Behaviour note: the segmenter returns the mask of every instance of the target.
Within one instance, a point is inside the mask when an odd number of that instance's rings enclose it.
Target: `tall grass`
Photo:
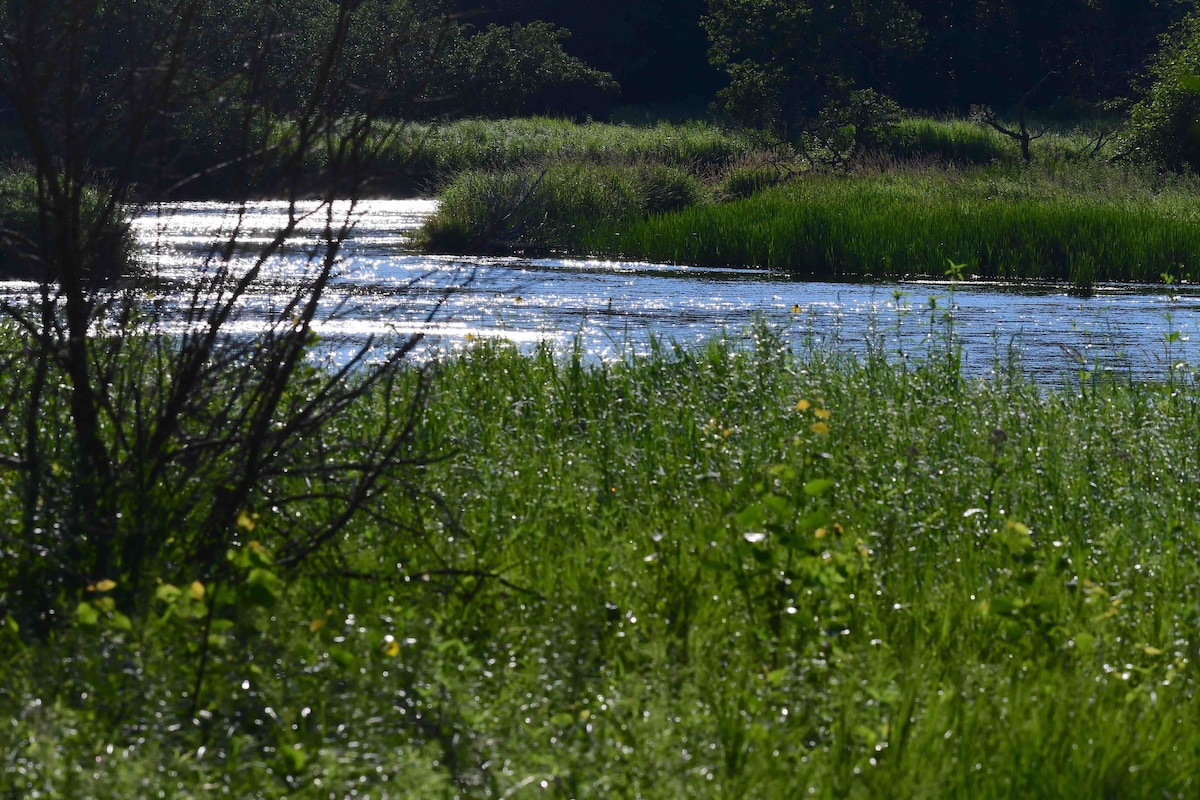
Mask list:
[[[500,344],[481,345],[436,367],[424,437],[457,454],[422,469],[447,515],[392,497],[339,561],[294,578],[272,610],[243,609],[212,651],[210,700],[194,723],[175,712],[191,690],[186,655],[203,628],[195,619],[172,620],[155,634],[78,627],[54,642],[16,647],[0,625],[5,670],[2,787],[14,796],[200,796],[216,789],[244,797],[369,794],[374,797],[620,796],[693,797],[1185,798],[1195,796],[1200,764],[1195,588],[1199,583],[1196,383],[1036,386],[1005,370],[983,383],[962,379],[951,343],[901,365],[810,350],[787,353],[771,330],[757,329],[748,347],[721,340],[698,350],[666,347],[613,364],[586,364],[579,352],[521,354]],[[272,511],[264,507],[255,536],[270,537]]]
[[[45,221],[49,231],[50,242],[43,242],[43,221],[39,211],[37,180],[31,168],[19,162],[0,166],[0,279],[41,280],[47,277],[53,280],[56,276],[45,276],[42,247],[52,249],[60,244],[54,240],[58,223],[51,214]],[[94,287],[112,283],[131,274],[135,267],[134,242],[126,219],[120,218],[105,225],[86,225],[87,241],[79,243],[90,284]],[[90,218],[98,218],[103,212],[102,194],[89,188],[84,193],[82,212]]]
[[[882,148],[885,153],[896,160],[916,160],[930,158],[953,164],[968,165],[985,165],[997,161],[1014,163],[1020,158],[1016,145],[997,131],[966,120],[941,120],[924,117],[906,117],[890,128],[883,137]]]
[[[494,171],[515,170],[534,164],[554,161],[593,164],[630,163],[655,163],[698,171],[718,169],[759,143],[749,134],[735,134],[704,123],[660,124],[649,126],[615,125],[595,122],[583,124],[545,118],[491,120],[463,120],[440,124],[412,124],[393,140],[381,168],[386,173],[388,164],[405,165],[405,182],[435,191],[461,172],[476,170]],[[417,150],[409,161],[413,147]]]
[[[1200,207],[1187,189],[1156,190],[1127,177],[1072,177],[1067,174],[998,170],[962,173],[927,170],[845,176],[811,175],[748,199],[717,206],[699,206],[597,234],[582,244],[590,252],[631,258],[711,266],[760,266],[798,275],[870,278],[944,274],[949,261],[965,265],[965,274],[990,278],[1063,280],[1085,285],[1102,280],[1156,281],[1164,272],[1192,279],[1200,276]]]
[[[705,193],[698,179],[681,169],[661,164],[618,165],[561,162],[499,173],[472,171],[458,176],[447,188],[434,215],[426,222],[421,233],[423,245],[430,250],[451,252],[489,250],[532,253],[573,248],[597,230],[621,228],[649,215],[673,212],[702,201]]]

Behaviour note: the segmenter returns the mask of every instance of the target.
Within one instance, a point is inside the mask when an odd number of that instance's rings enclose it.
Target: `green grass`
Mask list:
[[[930,158],[953,164],[968,165],[985,165],[995,162],[1015,162],[1020,158],[1016,144],[998,132],[966,120],[942,120],[920,117],[909,117],[903,119],[884,135],[883,150],[895,160],[914,160]]]
[[[500,173],[472,171],[458,176],[441,197],[438,209],[421,230],[421,244],[428,250],[447,252],[498,250],[505,252],[539,253],[573,248],[597,230],[620,229],[650,215],[677,211],[705,200],[705,189],[695,177],[680,168],[663,164],[597,165],[567,161]]]
[[[962,265],[964,275],[991,279],[1059,281],[1087,290],[1097,281],[1158,281],[1166,274],[1191,281],[1200,277],[1200,215],[1194,179],[1128,166],[1114,166],[1090,155],[1098,139],[1083,129],[1052,133],[1034,142],[1034,165],[1021,166],[1016,144],[995,131],[966,121],[909,118],[896,125],[882,153],[859,156],[850,171],[830,172],[817,169],[786,149],[715,150],[708,156],[665,155],[653,145],[669,127],[638,131],[620,157],[614,144],[599,161],[587,147],[546,145],[557,136],[588,136],[593,127],[536,121],[513,137],[529,147],[513,156],[496,143],[504,124],[460,123],[459,138],[486,137],[498,154],[489,160],[476,148],[472,157],[455,163],[489,165],[462,173],[445,188],[440,209],[425,229],[424,246],[435,251],[507,250],[527,253],[556,252],[711,266],[760,266],[802,277],[885,279],[944,275],[951,264]]]
[[[428,191],[437,191],[463,171],[491,171],[520,170],[531,165],[552,162],[599,164],[651,163],[699,171],[719,169],[759,143],[752,135],[730,133],[705,123],[660,124],[649,126],[597,123],[576,124],[568,121],[543,118],[498,120],[464,120],[440,124],[410,124],[385,147],[380,168],[384,186],[389,185],[389,166],[403,187],[423,187]]]
[[[40,243],[43,234],[38,209],[37,183],[32,169],[19,163],[0,166],[0,279],[38,280],[42,278]],[[107,284],[131,275],[135,268],[134,245],[126,220],[122,218],[106,226],[84,225],[87,240],[79,243],[92,286]],[[92,219],[102,213],[103,194],[88,188],[83,195],[80,212]],[[51,215],[47,223],[53,233],[55,222]]]
[[[710,266],[760,266],[801,276],[883,278],[944,274],[949,261],[965,265],[965,275],[1019,280],[1044,279],[1072,282],[1085,287],[1102,280],[1157,281],[1164,272],[1190,279],[1200,278],[1200,209],[1189,186],[1162,187],[1141,176],[1110,168],[1029,171],[1001,168],[967,172],[928,168],[873,171],[852,175],[810,175],[743,200],[714,206],[697,206],[598,233],[580,244],[582,250],[600,255]]]
[[[277,606],[225,608],[233,623],[214,641],[201,718],[187,719],[201,627],[194,618],[135,619],[132,631],[68,623],[46,642],[21,643],[4,630],[0,788],[12,796],[333,797],[925,797],[1192,797],[1200,765],[1195,587],[1200,584],[1198,386],[1186,371],[1152,386],[1105,382],[1039,387],[1002,368],[987,382],[963,379],[953,345],[933,343],[926,355],[900,366],[817,351],[786,352],[773,332],[759,328],[747,346],[721,340],[698,350],[667,347],[611,364],[586,364],[579,352],[521,354],[502,344],[482,344],[436,366],[422,441],[448,457],[423,467],[422,482],[448,510],[395,493],[377,498],[378,517],[357,522],[339,556],[292,576]],[[278,522],[264,506],[254,534],[270,547]],[[5,550],[0,566],[10,574],[26,556]],[[352,436],[359,422],[348,418],[336,436]]]

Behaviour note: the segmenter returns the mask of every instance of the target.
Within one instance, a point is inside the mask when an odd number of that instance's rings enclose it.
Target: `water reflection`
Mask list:
[[[1199,363],[1193,333],[1200,315],[1200,295],[1191,287],[1175,287],[1170,295],[1160,287],[1100,286],[1092,297],[1076,297],[1059,287],[916,282],[882,285],[790,281],[763,270],[730,270],[574,259],[461,258],[416,256],[404,250],[405,237],[436,207],[432,200],[370,201],[353,210],[356,228],[342,250],[328,309],[339,309],[317,328],[330,348],[349,347],[369,335],[427,333],[427,350],[453,350],[475,337],[502,337],[526,345],[543,340],[563,349],[578,342],[590,357],[602,360],[647,347],[651,337],[694,346],[723,331],[738,336],[759,317],[779,329],[797,347],[879,349],[897,358],[918,355],[952,331],[964,347],[966,370],[982,375],[1017,358],[1024,370],[1042,376],[1075,376],[1080,369],[1115,371],[1135,377],[1163,377],[1171,362]],[[259,203],[242,214],[224,204],[194,203],[164,207],[139,219],[135,228],[145,259],[163,281],[155,302],[169,328],[171,308],[179,308],[204,261],[235,229],[241,242],[268,242],[288,211],[284,203]],[[236,329],[252,331],[279,308],[290,287],[312,271],[311,256],[329,219],[323,212],[305,218],[284,257],[271,261],[257,289],[247,299]],[[251,255],[239,249],[231,261],[235,268],[249,266]],[[1168,345],[1166,334],[1175,331],[1179,340]]]

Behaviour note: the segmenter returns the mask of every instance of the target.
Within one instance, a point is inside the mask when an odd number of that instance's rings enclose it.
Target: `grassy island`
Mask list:
[[[710,266],[765,267],[795,276],[876,279],[943,276],[951,268],[968,277],[1068,282],[1084,290],[1097,281],[1157,282],[1165,275],[1194,280],[1200,267],[1199,207],[1191,178],[1127,164],[1113,164],[1091,152],[1082,133],[1064,134],[1037,144],[1035,164],[1026,166],[1003,136],[967,122],[912,119],[898,126],[882,149],[839,170],[822,168],[790,152],[745,151],[737,158],[695,162],[655,155],[653,148],[587,163],[550,157],[504,170],[471,169],[449,183],[439,212],[425,229],[426,247],[444,250],[488,249],[531,254],[559,253]]]

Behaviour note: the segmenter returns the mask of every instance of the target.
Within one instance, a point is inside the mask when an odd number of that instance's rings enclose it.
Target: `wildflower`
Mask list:
[[[809,409],[811,405],[807,399],[802,399],[797,402],[795,407],[798,412],[803,412]]]
[[[815,422],[810,428],[811,431],[819,435],[827,435],[829,432],[829,426],[823,422]]]

